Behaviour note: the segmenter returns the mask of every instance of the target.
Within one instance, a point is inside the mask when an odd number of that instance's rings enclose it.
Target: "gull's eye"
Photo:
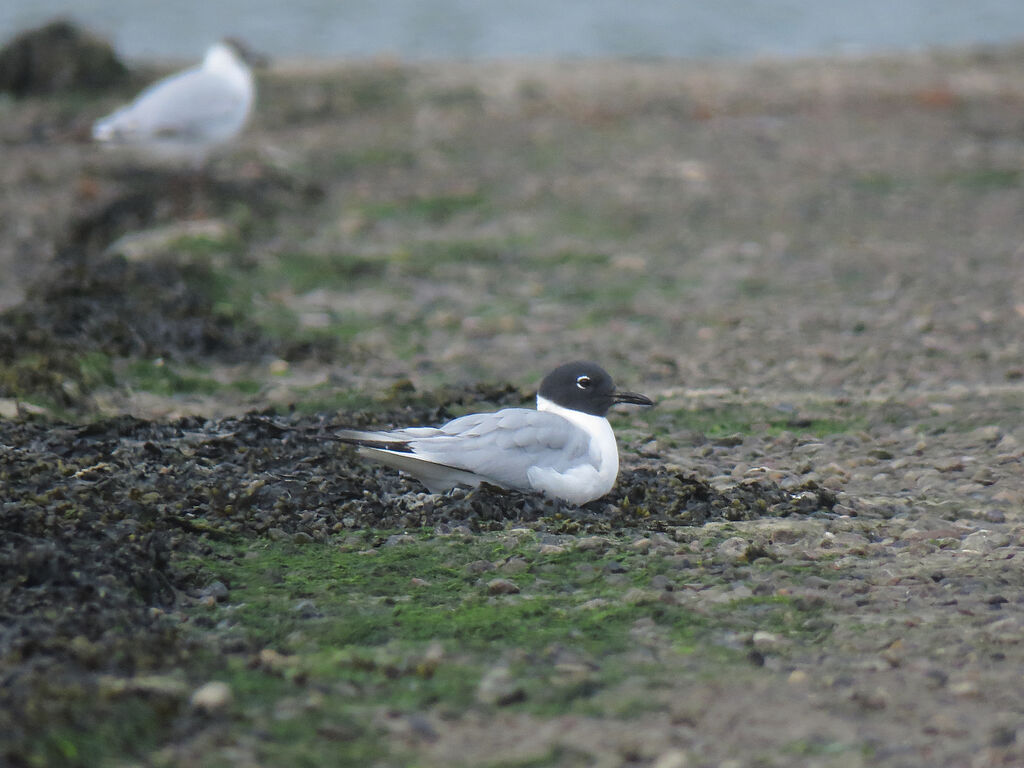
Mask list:
[[[580,375],[576,380],[576,386],[582,390],[586,390],[590,388],[592,384],[592,381],[590,377],[586,375]]]

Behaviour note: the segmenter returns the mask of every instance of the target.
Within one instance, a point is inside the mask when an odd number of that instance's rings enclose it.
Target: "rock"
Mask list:
[[[200,240],[211,245],[222,244],[227,250],[231,240],[237,236],[237,232],[224,221],[216,219],[203,219],[196,221],[188,221],[171,224],[156,228],[133,232],[124,235],[110,245],[104,253],[109,256],[120,255],[130,262],[142,262],[159,256],[164,258],[171,257],[181,264],[191,263],[197,258],[193,249],[174,248],[181,240]]]
[[[494,570],[495,567],[493,563],[487,560],[477,560],[469,563],[465,566],[465,569],[468,574],[475,575],[481,574],[490,571]]]
[[[68,21],[58,20],[41,27],[23,32],[12,40],[0,50],[0,91],[7,91],[19,97],[83,89],[104,89],[123,83],[129,71],[117,57],[109,44],[83,31]]]
[[[952,683],[947,687],[950,693],[960,698],[977,698],[980,694],[980,687],[974,680],[964,680]]]
[[[985,529],[981,529],[963,538],[961,542],[961,550],[974,551],[982,553],[990,552],[999,547],[1009,546],[1010,540],[1008,534]]]
[[[690,765],[688,753],[678,749],[672,749],[658,756],[651,765],[651,768],[686,768]]]
[[[994,443],[1000,440],[1003,434],[1001,427],[997,425],[988,425],[975,429],[970,433],[969,438],[972,442],[987,443]]]
[[[984,634],[994,642],[1004,644],[1018,644],[1024,641],[1024,622],[1016,616],[1009,616],[1005,618],[988,624],[984,629]]]
[[[212,597],[217,602],[226,602],[229,596],[229,590],[220,580],[212,582],[201,591],[199,596],[202,598]]]
[[[516,556],[512,556],[499,566],[499,570],[505,573],[512,574],[521,573],[529,569],[530,565],[528,561],[522,557]]]
[[[777,634],[761,630],[756,630],[751,637],[751,641],[754,647],[763,650],[768,650],[782,646],[786,643],[786,639]]]
[[[636,540],[630,543],[629,548],[634,551],[641,553],[646,553],[650,550],[652,543],[651,539],[645,537]]]
[[[960,471],[964,469],[964,462],[962,457],[958,456],[954,456],[952,457],[947,457],[939,460],[934,463],[934,468],[940,472],[946,473],[951,472]]]
[[[806,684],[809,678],[807,674],[804,670],[796,669],[789,674],[787,681],[790,685],[801,685]]]
[[[516,594],[520,592],[519,586],[510,580],[502,578],[497,578],[490,581],[487,585],[488,593],[493,595]]]
[[[141,675],[128,678],[123,678],[103,675],[98,678],[98,688],[101,696],[113,698],[128,695],[141,695],[174,699],[183,698],[187,692],[187,686],[182,678],[172,675],[157,675]]]
[[[735,447],[741,445],[743,442],[743,436],[738,433],[728,435],[714,438],[710,441],[713,445],[721,447]]]
[[[971,481],[983,485],[993,485],[996,481],[995,475],[991,469],[987,467],[981,467],[971,475]]]
[[[514,679],[509,669],[504,666],[496,666],[483,675],[477,687],[476,698],[481,704],[490,705],[505,706],[525,699],[525,691],[520,683]]]
[[[602,551],[608,548],[609,544],[608,540],[602,537],[596,536],[592,536],[579,539],[576,544],[576,548],[581,551]]]
[[[622,602],[628,604],[639,604],[656,602],[658,599],[658,594],[652,591],[643,589],[638,587],[632,587],[622,597]]]
[[[539,554],[548,556],[560,554],[566,551],[565,547],[553,544],[542,544],[538,549]]]
[[[1011,453],[1020,447],[1019,441],[1012,434],[1006,434],[999,440],[995,449],[1003,453]]]
[[[190,701],[192,707],[210,714],[220,712],[229,706],[233,697],[230,686],[226,683],[218,681],[211,681],[199,687],[193,694]]]
[[[740,537],[730,537],[722,542],[717,546],[715,551],[717,555],[726,559],[735,561],[745,559],[747,550],[749,545],[747,541]]]

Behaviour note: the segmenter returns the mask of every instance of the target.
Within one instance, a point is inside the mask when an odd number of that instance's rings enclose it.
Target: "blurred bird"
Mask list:
[[[198,168],[204,164],[213,150],[227,143],[240,133],[250,114],[255,98],[254,80],[247,61],[257,61],[238,41],[227,39],[212,46],[207,52],[201,64],[162,79],[143,90],[134,101],[96,122],[92,134],[96,142],[133,149],[147,159],[162,163],[176,163]]]
[[[491,413],[472,414],[455,419],[440,427],[414,427],[383,432],[343,430],[336,434],[338,440],[359,446],[360,453],[417,477],[433,494],[461,485],[475,486],[484,481],[510,490],[537,491],[579,505],[607,494],[615,483],[619,467],[616,439],[605,414],[617,403],[653,406],[651,399],[635,393],[617,391],[610,376],[600,366],[586,361],[562,364],[543,379],[537,397],[537,410],[510,408]]]

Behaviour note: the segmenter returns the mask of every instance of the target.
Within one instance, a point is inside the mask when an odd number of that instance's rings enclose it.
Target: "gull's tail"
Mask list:
[[[408,434],[352,430],[339,430],[332,436],[338,441],[356,446],[360,454],[415,477],[426,486],[431,493],[442,493],[458,485],[478,486],[483,478],[470,471],[417,455]]]

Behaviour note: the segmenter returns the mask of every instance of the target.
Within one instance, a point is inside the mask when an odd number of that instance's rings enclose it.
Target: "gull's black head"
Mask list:
[[[270,59],[267,55],[256,50],[239,38],[233,37],[225,37],[219,42],[228,48],[240,59],[249,66],[255,68],[267,68],[270,64]]]
[[[617,391],[609,374],[595,363],[580,361],[563,364],[551,372],[543,380],[537,395],[562,407],[597,416],[605,416],[610,408],[617,403],[626,403],[649,406],[654,405],[650,399],[640,394]]]

